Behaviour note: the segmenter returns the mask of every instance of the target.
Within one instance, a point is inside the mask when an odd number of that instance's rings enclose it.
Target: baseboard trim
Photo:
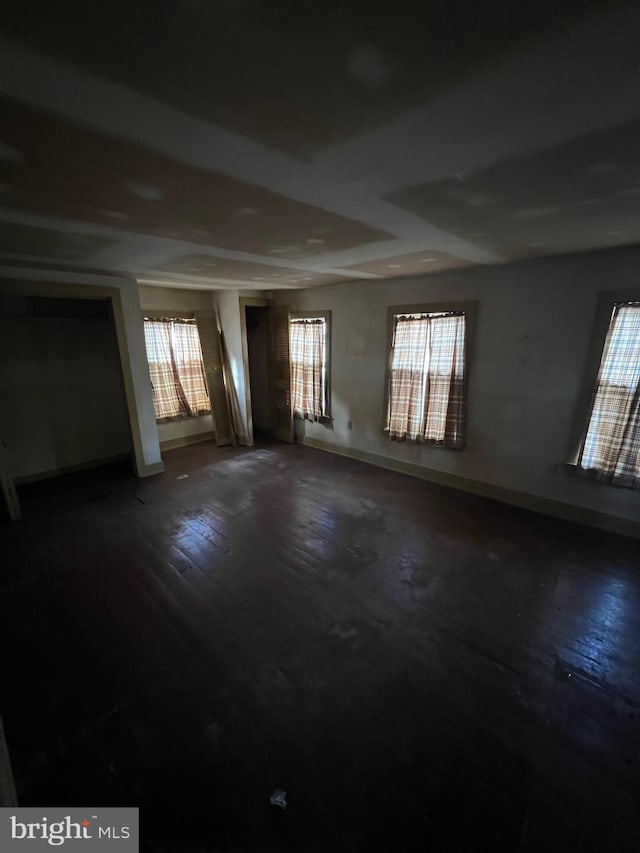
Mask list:
[[[132,467],[134,461],[131,453],[120,454],[95,460],[57,468],[18,477],[14,479],[15,485],[20,486],[60,476],[110,464],[128,460],[132,460]]]
[[[137,472],[137,476],[140,478],[144,478],[157,475],[162,473],[165,471],[165,467],[164,462],[160,461],[152,464],[145,465],[143,469]]]
[[[382,456],[374,453],[301,436],[298,442],[306,446],[354,459],[380,467],[472,493],[514,506],[580,524],[635,538],[640,538],[640,524],[631,520],[526,493],[508,489],[504,487],[417,465],[413,463]]]
[[[210,430],[206,432],[170,439],[160,442],[160,448],[161,452],[176,449],[194,444],[200,443],[211,440],[215,440],[215,434]]]

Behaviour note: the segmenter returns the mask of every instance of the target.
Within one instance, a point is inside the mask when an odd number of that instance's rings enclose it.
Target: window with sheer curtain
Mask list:
[[[420,441],[460,450],[464,445],[466,316],[464,312],[432,312],[434,313],[396,314],[393,318],[393,333],[388,385],[387,429],[390,440],[409,440]]]
[[[199,335],[195,321],[182,319],[159,319],[145,318],[144,324],[145,338],[156,420],[162,422],[201,415],[212,411],[205,379]]]
[[[587,429],[577,462],[579,468],[601,480],[615,485],[640,488],[640,302],[629,302],[614,305],[602,354]]]
[[[294,414],[310,420],[319,421],[329,417],[328,406],[327,334],[328,321],[326,316],[310,316],[302,318],[291,318],[289,325],[291,380],[291,403]]]

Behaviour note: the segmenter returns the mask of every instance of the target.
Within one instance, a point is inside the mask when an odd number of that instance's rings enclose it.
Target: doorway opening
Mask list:
[[[108,298],[85,299],[11,294],[0,297],[0,397],[10,403],[3,407],[0,428],[4,444],[5,469],[16,484],[20,485],[112,462],[131,462],[133,448],[128,408],[112,305]]]
[[[252,305],[246,304],[245,311],[247,346],[247,363],[249,376],[250,406],[250,425],[254,436],[272,436],[274,432],[274,422],[270,383],[271,337],[270,321],[271,323],[270,308],[266,305]]]

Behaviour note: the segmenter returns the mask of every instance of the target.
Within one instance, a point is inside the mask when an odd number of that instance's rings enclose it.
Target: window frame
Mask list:
[[[331,366],[332,362],[331,355],[331,310],[325,310],[315,311],[313,310],[305,311],[289,311],[289,333],[292,321],[299,320],[322,319],[325,324],[325,351],[326,355],[325,372],[325,415],[317,420],[312,422],[326,425],[332,423],[331,407]],[[299,420],[307,420],[294,412],[292,407],[293,416]],[[293,362],[290,355],[290,377]]]
[[[144,323],[146,320],[159,322],[162,321],[171,321],[175,322],[186,321],[194,324],[197,330],[197,323],[194,311],[158,310],[142,310],[141,313],[143,324],[143,335],[144,333]],[[202,345],[200,341],[200,348],[202,363],[203,373],[205,377],[205,387],[209,397],[210,411],[193,415],[186,413],[179,414],[170,418],[156,419],[156,424],[159,426],[170,423],[174,423],[184,421],[189,421],[201,418],[211,417],[213,412],[213,407],[211,401],[211,392],[208,386],[206,375],[204,360],[202,353]],[[145,353],[148,363],[148,354],[145,347]],[[198,339],[200,337],[198,329]]]
[[[464,418],[463,422],[464,440],[462,447],[450,447],[418,439],[405,439],[408,443],[445,451],[462,452],[466,449],[468,422],[470,379],[472,367],[473,342],[475,335],[478,307],[478,300],[470,301],[447,301],[405,304],[388,306],[387,313],[387,340],[384,394],[381,426],[384,433],[388,433],[387,424],[387,417],[389,406],[389,396],[392,362],[395,319],[397,315],[412,314],[463,313],[465,317],[465,333],[464,356],[465,363],[464,388]]]
[[[578,462],[588,430],[596,394],[598,376],[614,308],[618,304],[640,302],[640,287],[599,291],[584,364],[583,375],[580,384],[572,422],[570,429],[570,436],[565,468],[569,472],[604,486],[620,488],[619,484],[600,479],[595,474],[580,467]]]

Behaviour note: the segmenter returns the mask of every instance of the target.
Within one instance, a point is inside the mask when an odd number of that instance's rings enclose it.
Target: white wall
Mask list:
[[[218,309],[228,355],[235,392],[238,402],[240,423],[239,428],[241,444],[250,442],[248,425],[249,421],[248,413],[249,407],[248,390],[245,385],[244,358],[242,344],[242,325],[246,321],[241,313],[239,299],[241,294],[235,290],[226,290],[218,292],[215,298]],[[252,295],[248,292],[242,292],[243,296]]]
[[[4,317],[0,318],[0,397],[4,404],[0,411],[0,431],[5,438],[10,471],[15,478],[33,476],[130,453],[132,444],[115,333],[111,320],[91,318],[74,319],[46,317]]]
[[[640,492],[590,482],[559,469],[559,464],[568,461],[572,422],[582,384],[598,295],[601,290],[640,287],[640,251],[627,249],[476,269],[428,277],[356,283],[274,294],[278,302],[295,310],[332,310],[332,374],[331,378],[333,429],[307,422],[299,425],[305,436],[335,446],[379,455],[383,459],[407,462],[514,491],[577,506],[637,522],[640,518]],[[468,403],[467,447],[461,452],[388,441],[382,429],[387,338],[387,306],[443,300],[478,300],[478,314],[472,356]]]
[[[173,311],[177,312],[203,310],[212,307],[212,295],[216,291],[206,290],[190,290],[182,288],[176,288],[142,285],[138,285],[139,300],[142,311]]]

